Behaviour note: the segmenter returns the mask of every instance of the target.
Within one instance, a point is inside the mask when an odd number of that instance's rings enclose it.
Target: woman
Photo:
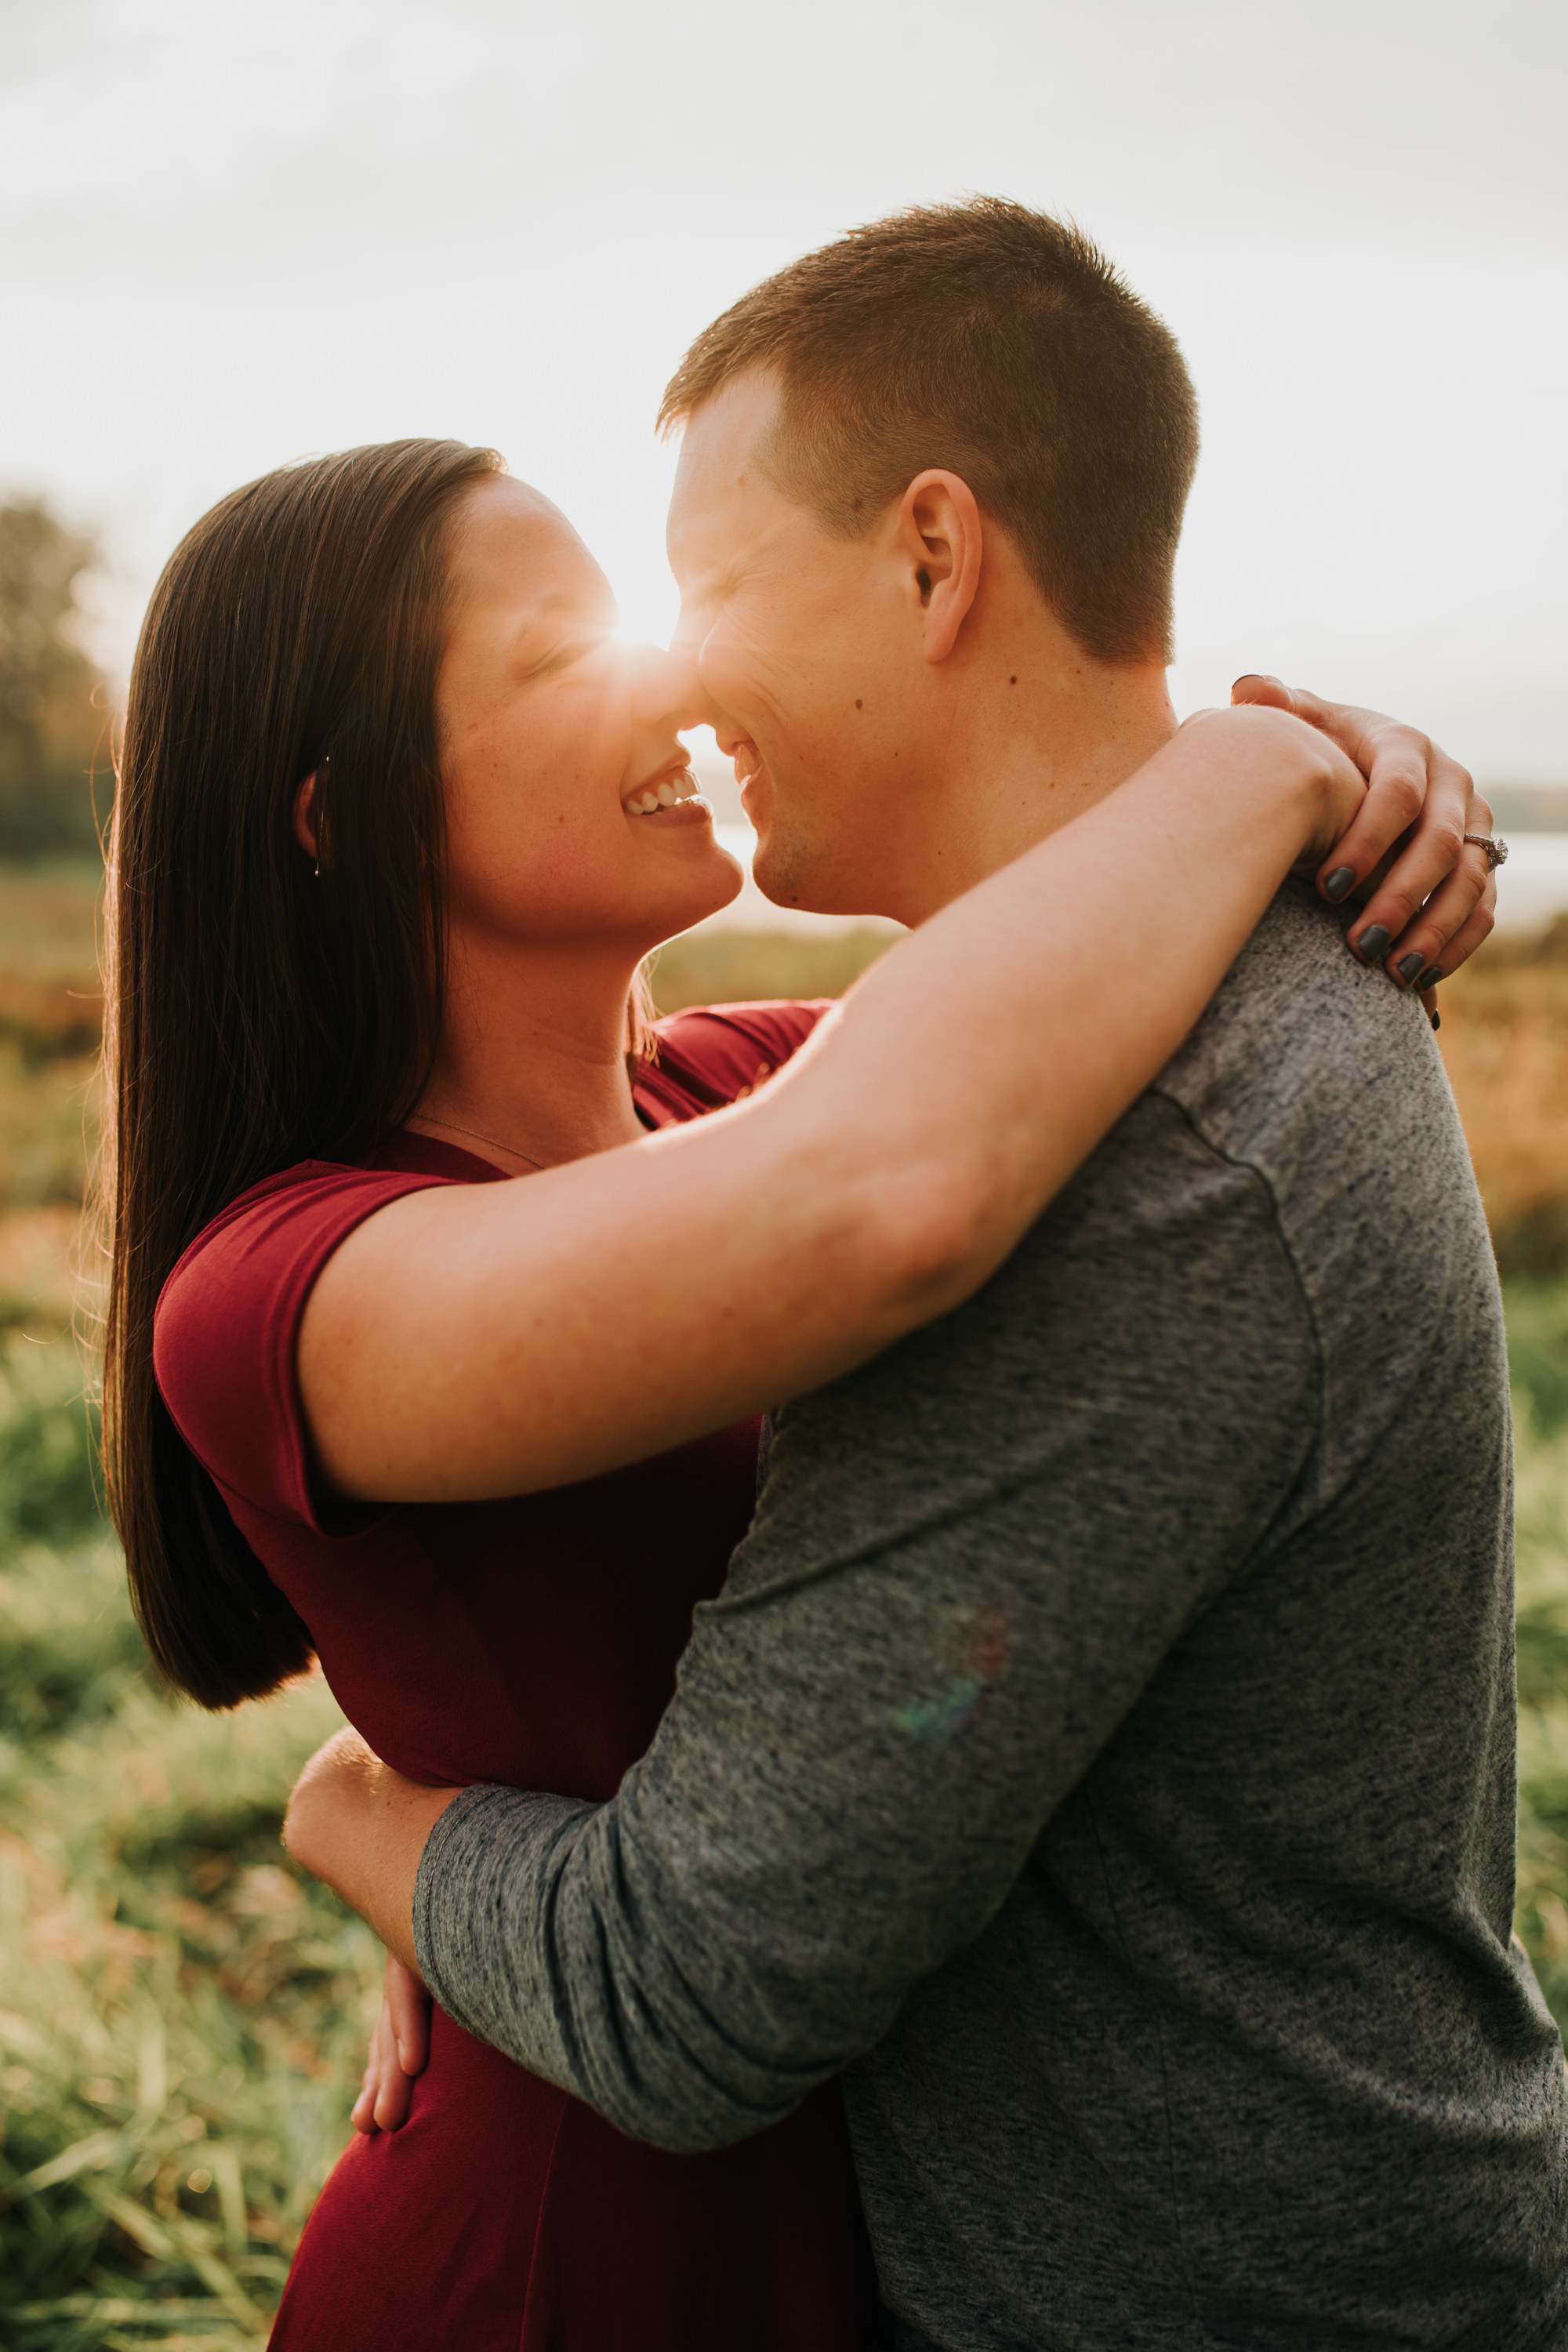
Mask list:
[[[153,597],[132,677],[110,881],[113,1266],[105,1397],[115,1507],[141,1622],[169,1678],[210,1707],[264,1694],[317,1654],[348,1716],[384,1758],[428,1783],[489,1779],[606,1796],[653,1732],[698,1599],[716,1591],[752,1505],[759,1406],[826,1380],[973,1291],[1182,1038],[1290,865],[1326,854],[1356,813],[1362,779],[1323,737],[1275,712],[1216,713],[1194,725],[1073,830],[1071,908],[1060,835],[937,916],[818,1024],[823,1007],[740,1007],[646,1028],[633,990],[646,952],[731,898],[739,879],[691,793],[677,729],[704,716],[696,681],[673,659],[619,649],[604,579],[563,519],[481,450],[410,442],[289,468],[224,500],[178,549]],[[832,2091],[736,2150],[689,2158],[637,2146],[439,2018],[407,2124],[350,2147],[304,2237],[273,2341],[279,2347],[847,2347],[857,2339],[858,2209]],[[1104,977],[1066,1036],[1044,1015],[1078,956],[1119,924],[1142,945],[1137,970]],[[1177,846],[1150,823],[1176,795],[1184,816]]]

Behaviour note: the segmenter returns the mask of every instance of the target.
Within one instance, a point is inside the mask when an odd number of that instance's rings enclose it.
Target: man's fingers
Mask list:
[[[378,2130],[395,2130],[405,2121],[411,2106],[414,2076],[424,2070],[428,2059],[428,2000],[418,1979],[389,1957],[384,1997],[372,2036],[369,2058],[351,2117],[357,2131],[371,2137]],[[407,1981],[394,1990],[393,1971]],[[405,2048],[417,2063],[405,2065],[403,2054]]]
[[[371,2036],[367,2063],[362,2080],[362,2088],[351,2112],[354,2129],[372,2137],[379,2127],[377,2111],[390,2059],[395,2067],[395,2052],[392,2039],[389,2010],[384,1995]]]
[[[390,2131],[397,2130],[407,2118],[412,2099],[413,2080],[395,2063],[384,2067],[374,2110],[375,2125],[381,2129]]]
[[[384,1973],[384,1990],[393,2039],[403,2073],[412,2077],[423,2072],[428,2062],[431,2000],[419,1977],[390,1955]]]

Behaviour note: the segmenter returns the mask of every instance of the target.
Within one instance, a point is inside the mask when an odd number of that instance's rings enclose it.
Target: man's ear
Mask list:
[[[312,771],[298,787],[294,801],[292,824],[295,837],[319,871],[319,856],[315,818],[316,772]]]
[[[952,472],[932,469],[917,476],[905,490],[897,519],[897,544],[921,614],[924,658],[934,664],[952,652],[978,592],[983,563],[983,532],[978,504],[967,483]]]

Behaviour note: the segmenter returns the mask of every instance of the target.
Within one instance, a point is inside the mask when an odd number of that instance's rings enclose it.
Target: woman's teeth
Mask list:
[[[657,786],[644,787],[622,803],[626,814],[646,814],[700,797],[696,782],[689,771],[684,771],[678,777],[663,779]]]

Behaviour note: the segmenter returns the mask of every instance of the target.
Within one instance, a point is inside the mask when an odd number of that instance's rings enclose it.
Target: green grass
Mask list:
[[[223,1718],[172,1707],[155,1694],[124,1596],[122,1567],[97,1517],[79,1368],[68,1342],[43,1349],[13,1340],[0,1380],[0,2339],[14,2352],[76,2352],[76,2347],[255,2344],[265,2339],[289,2256],[316,2189],[342,2144],[381,1962],[371,1934],[288,1863],[277,1842],[281,1802],[299,1763],[342,1719],[319,1681]]]

